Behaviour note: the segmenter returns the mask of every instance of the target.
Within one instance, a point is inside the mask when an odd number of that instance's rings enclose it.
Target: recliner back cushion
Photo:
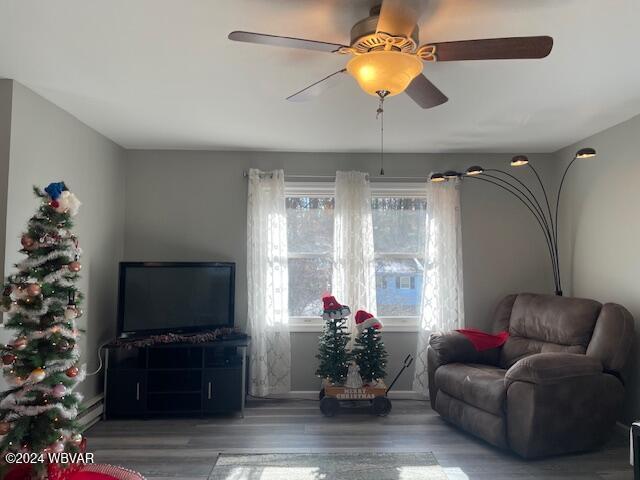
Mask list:
[[[551,295],[521,294],[515,299],[511,313],[509,327],[510,336],[502,350],[500,363],[503,368],[509,368],[520,359],[531,354],[550,352],[585,353],[594,330],[597,319],[602,306],[599,302],[591,300],[562,297]]]

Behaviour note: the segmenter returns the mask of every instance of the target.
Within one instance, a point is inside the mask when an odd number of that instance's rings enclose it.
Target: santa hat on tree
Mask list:
[[[326,320],[330,319],[345,318],[351,314],[350,307],[342,305],[336,300],[334,296],[330,295],[326,295],[322,297],[324,313],[323,311],[323,318]]]
[[[371,314],[363,310],[358,310],[355,315],[355,321],[357,329],[360,333],[369,328],[373,328],[379,330],[383,328],[382,322]]]

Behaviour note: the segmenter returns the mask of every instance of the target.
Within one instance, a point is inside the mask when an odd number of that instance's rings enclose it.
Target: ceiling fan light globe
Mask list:
[[[389,91],[388,96],[393,96],[403,92],[409,85],[414,78],[422,72],[423,66],[423,61],[414,55],[394,51],[374,51],[354,56],[348,63],[346,68],[349,74],[355,78],[362,90],[371,95],[378,96],[378,91]]]

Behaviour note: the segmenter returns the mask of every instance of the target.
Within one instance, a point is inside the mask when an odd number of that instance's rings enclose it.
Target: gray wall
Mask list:
[[[76,231],[84,251],[82,277],[79,286],[86,295],[85,314],[80,320],[80,326],[88,331],[80,344],[90,371],[97,367],[97,346],[115,334],[117,263],[122,257],[124,232],[124,150],[61,109],[14,81],[12,109],[10,162],[8,186],[6,231],[5,272],[13,271],[13,264],[24,257],[18,253],[20,237],[28,219],[39,205],[31,190],[33,185],[46,186],[49,182],[64,180],[79,198],[85,202],[76,218]],[[89,398],[101,391],[100,376],[88,377],[79,389]]]
[[[557,152],[558,167],[564,168],[579,148],[587,146],[594,147],[599,154],[595,159],[576,160],[567,178],[563,192],[561,213],[562,257],[566,290],[574,296],[592,298],[602,302],[617,302],[629,309],[636,319],[636,343],[627,374],[629,387],[623,419],[627,424],[640,417],[640,365],[638,349],[640,334],[640,224],[638,220],[638,207],[640,203],[640,189],[637,182],[640,177],[640,115],[625,122]]]
[[[333,175],[337,169],[354,169],[377,174],[379,160],[377,154],[172,151],[128,151],[126,195],[125,259],[131,261],[212,260],[237,262],[237,324],[245,326],[247,306],[246,285],[246,201],[247,183],[241,172],[252,167],[264,169],[284,168],[289,175]],[[492,310],[499,299],[507,293],[523,291],[553,292],[553,284],[541,234],[525,209],[504,192],[490,185],[467,179],[462,188],[462,208],[466,319],[469,326],[489,329]],[[460,169],[479,163],[485,167],[508,168],[509,155],[453,155],[397,154],[388,156],[385,163],[387,176],[426,176],[431,170]],[[317,333],[293,333],[292,338],[293,390],[312,390],[318,386],[314,376]],[[416,334],[387,332],[385,338],[391,357],[389,372],[395,372],[405,355],[415,351]],[[530,156],[544,172],[551,166],[551,156]],[[410,389],[411,371],[398,386],[399,390]]]
[[[0,79],[0,268],[4,268],[5,233],[6,235],[6,212],[9,164],[11,121],[11,113],[13,84],[12,80]]]

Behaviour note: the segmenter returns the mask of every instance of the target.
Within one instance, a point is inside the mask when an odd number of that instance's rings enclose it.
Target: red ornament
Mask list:
[[[24,249],[28,250],[34,248],[36,243],[33,239],[26,234],[24,234],[21,238],[21,243]]]
[[[0,435],[5,435],[9,432],[11,428],[11,424],[7,422],[0,422]]]
[[[79,369],[77,367],[73,366],[66,371],[66,375],[71,378],[72,378],[76,377],[79,373]]]
[[[25,337],[18,337],[13,343],[13,348],[17,350],[21,350],[25,349],[28,343],[28,339]]]
[[[76,261],[74,261],[68,264],[68,269],[72,272],[76,273],[80,271],[82,267],[80,263]]]
[[[40,285],[36,283],[31,283],[33,284],[29,284],[29,285],[26,289],[28,295],[33,297],[34,296],[39,296],[41,293],[41,289]]]
[[[4,365],[10,365],[14,363],[16,359],[16,356],[12,354],[6,354],[2,356],[2,361]]]
[[[59,202],[56,200],[51,200],[48,205],[55,209],[59,208]]]

